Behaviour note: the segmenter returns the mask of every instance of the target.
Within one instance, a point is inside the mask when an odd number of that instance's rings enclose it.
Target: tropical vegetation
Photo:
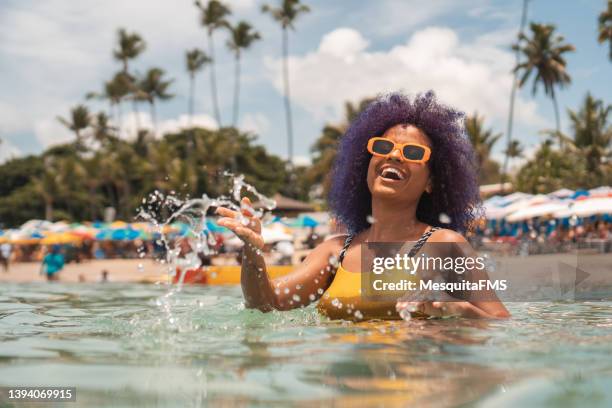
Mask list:
[[[291,114],[288,58],[289,52],[289,30],[294,29],[296,19],[311,9],[297,0],[280,0],[278,7],[264,5],[261,11],[271,15],[281,28],[285,114],[288,154],[286,160],[276,156],[257,143],[257,135],[240,130],[240,89],[242,54],[262,37],[251,24],[245,21],[231,22],[231,9],[220,0],[195,1],[201,24],[206,31],[207,51],[194,47],[185,51],[184,62],[189,81],[188,112],[189,127],[163,134],[157,131],[157,110],[160,103],[174,97],[173,80],[162,67],[154,66],[141,72],[134,69],[133,62],[147,50],[147,44],[139,34],[122,28],[118,30],[112,56],[119,66],[98,88],[57,118],[74,136],[71,142],[52,146],[40,154],[14,158],[0,165],[0,226],[16,226],[31,218],[74,221],[102,219],[108,208],[113,208],[118,218],[133,219],[144,197],[156,190],[181,197],[214,196],[229,192],[225,170],[245,175],[245,180],[267,196],[276,193],[318,203],[322,208],[330,185],[330,175],[339,142],[351,122],[373,100],[347,101],[343,118],[338,123],[326,123],[310,148],[312,163],[308,166],[293,165],[293,127]],[[505,157],[503,169],[493,157],[492,151],[503,135],[490,128],[485,117],[475,112],[465,119],[465,131],[476,152],[481,185],[505,181],[508,163],[522,161],[511,180],[517,190],[534,193],[546,193],[562,187],[587,188],[612,184],[612,127],[610,120],[612,106],[588,92],[580,106],[567,110],[569,133],[562,132],[557,91],[571,83],[565,56],[575,48],[558,34],[553,24],[530,23],[528,35],[523,32],[528,0],[524,0],[521,28],[515,45],[516,65],[508,68],[514,75],[507,132],[503,152]],[[540,86],[553,102],[556,127],[542,132],[548,136],[534,146],[525,147],[511,136],[513,110],[515,94],[530,81],[533,95]],[[229,127],[222,124],[217,90],[215,36],[218,32],[228,34],[227,48],[235,62],[232,116]],[[219,127],[208,129],[194,126],[196,78],[204,69],[210,74],[209,88],[213,114]],[[598,41],[609,43],[612,60],[612,1],[598,19]],[[141,126],[138,105],[148,105],[153,126]],[[107,109],[95,112],[87,101],[105,101]],[[124,121],[125,102],[132,104],[133,120]]]

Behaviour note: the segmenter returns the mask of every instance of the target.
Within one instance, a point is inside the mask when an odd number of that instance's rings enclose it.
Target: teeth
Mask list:
[[[398,178],[400,180],[402,180],[404,178],[402,174],[397,169],[390,167],[383,169],[382,173],[380,174],[384,177],[386,177],[391,174],[395,174]]]

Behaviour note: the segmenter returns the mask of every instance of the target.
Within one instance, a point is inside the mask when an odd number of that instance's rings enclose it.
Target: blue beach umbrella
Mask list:
[[[102,230],[94,237],[98,240],[105,240],[124,241],[133,240],[141,237],[142,234],[141,231],[129,228],[109,229],[108,228]]]
[[[210,231],[214,233],[222,233],[227,231],[228,230],[224,227],[217,225],[215,221],[207,218],[206,221],[206,228]]]
[[[291,221],[288,225],[291,227],[298,228],[313,228],[318,226],[319,224],[316,220],[311,217],[307,215],[302,215],[292,222]]]

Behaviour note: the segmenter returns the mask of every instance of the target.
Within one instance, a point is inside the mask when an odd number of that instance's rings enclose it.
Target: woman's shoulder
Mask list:
[[[449,242],[449,243],[453,242],[462,243],[467,241],[463,235],[453,230],[444,228],[439,228],[432,233],[429,240],[431,242]]]
[[[348,234],[335,234],[327,237],[325,239],[319,246],[324,247],[331,250],[336,249],[341,249],[349,236]]]

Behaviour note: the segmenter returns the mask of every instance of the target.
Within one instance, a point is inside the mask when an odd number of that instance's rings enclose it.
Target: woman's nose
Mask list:
[[[399,148],[394,148],[388,157],[391,159],[398,161],[402,161],[402,156],[401,152]]]

